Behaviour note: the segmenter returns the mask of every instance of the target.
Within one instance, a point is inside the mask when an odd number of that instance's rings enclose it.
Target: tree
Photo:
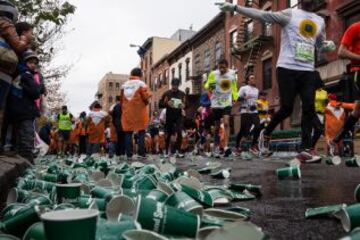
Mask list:
[[[46,101],[48,106],[47,107],[50,112],[57,111],[65,102],[65,94],[61,92],[61,80],[66,76],[72,65],[67,65],[54,67],[50,64],[61,48],[59,42],[66,32],[65,28],[70,16],[75,13],[76,7],[68,2],[61,0],[9,0],[16,5],[19,11],[19,21],[25,21],[35,25],[35,36],[36,36],[33,47],[39,55],[42,72],[44,76],[46,85],[48,92]]]

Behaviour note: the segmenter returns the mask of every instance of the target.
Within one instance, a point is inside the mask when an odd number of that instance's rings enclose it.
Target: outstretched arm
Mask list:
[[[284,9],[286,10],[276,12],[260,10],[241,6],[232,4],[227,2],[223,2],[221,3],[216,3],[222,11],[235,11],[250,18],[264,22],[275,23],[277,23],[283,26],[287,25],[290,21],[292,16],[292,10],[290,9]]]

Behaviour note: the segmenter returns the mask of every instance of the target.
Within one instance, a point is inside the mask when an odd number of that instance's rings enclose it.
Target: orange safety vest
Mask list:
[[[87,130],[88,138],[88,142],[93,144],[104,143],[106,139],[105,134],[105,125],[106,117],[104,117],[96,126],[95,124],[91,118],[90,116],[88,119],[88,126]],[[101,109],[94,109],[94,111],[101,111]]]
[[[121,99],[122,107],[122,116],[121,121],[124,132],[131,131],[137,132],[146,129],[149,123],[149,101],[151,94],[146,84],[137,77],[131,77],[129,81],[125,82],[122,87]]]
[[[353,110],[354,108],[354,104],[350,103],[342,103],[338,106],[339,102],[335,101],[330,101],[330,102],[325,109],[325,137],[326,141],[328,141],[336,137],[337,133],[338,134],[342,127],[346,119],[346,111],[344,110]]]

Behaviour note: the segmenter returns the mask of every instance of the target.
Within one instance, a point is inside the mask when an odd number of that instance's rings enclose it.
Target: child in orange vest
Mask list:
[[[352,103],[346,103],[338,102],[335,94],[329,94],[328,99],[329,97],[329,103],[326,108],[325,111],[325,136],[326,142],[328,142],[336,137],[336,136],[341,129],[345,122],[347,114],[347,111],[350,111],[354,109],[354,104]],[[336,152],[337,150],[338,152],[342,143],[341,141],[337,146]],[[336,153],[332,153],[330,154],[334,154]]]
[[[90,156],[93,154],[98,154],[100,151],[102,146],[105,142],[105,123],[107,119],[108,115],[106,112],[102,111],[102,106],[97,102],[95,102],[92,106],[91,111],[88,116],[87,121],[87,126],[88,126],[87,130],[88,138],[87,155]]]

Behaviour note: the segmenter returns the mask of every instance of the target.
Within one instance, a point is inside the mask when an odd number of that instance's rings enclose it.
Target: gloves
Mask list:
[[[224,12],[229,11],[230,11],[234,12],[236,9],[236,5],[232,4],[228,2],[218,2],[220,3],[215,3],[215,5],[219,6],[220,10]]]
[[[334,42],[332,41],[324,41],[322,46],[321,50],[325,52],[331,52],[336,50],[336,46]]]

